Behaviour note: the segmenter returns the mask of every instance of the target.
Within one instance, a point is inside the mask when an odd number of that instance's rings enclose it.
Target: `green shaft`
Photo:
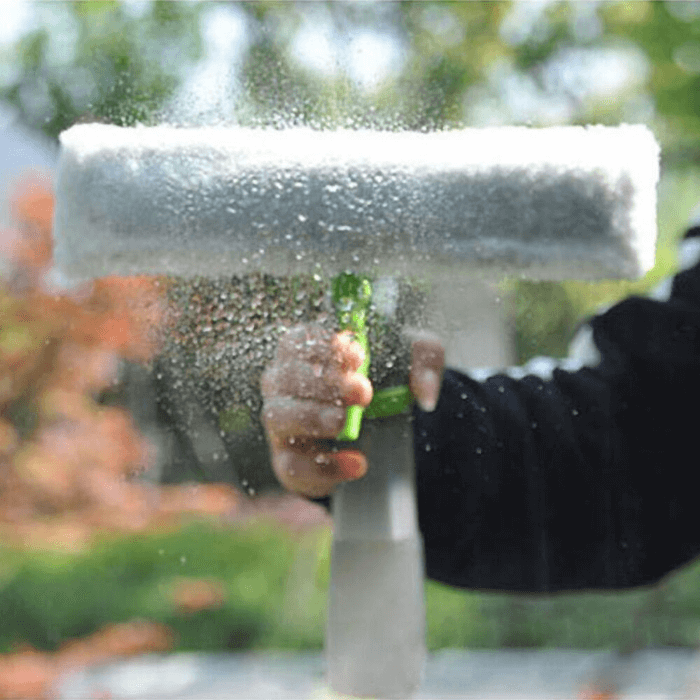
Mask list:
[[[361,345],[365,354],[364,360],[358,371],[364,376],[368,376],[370,363],[370,351],[366,325],[372,292],[371,284],[368,278],[359,276],[348,272],[344,272],[335,277],[332,283],[332,296],[336,312],[341,329],[352,331],[355,341]],[[404,385],[376,391],[370,405],[365,409],[360,406],[350,406],[347,410],[346,424],[337,439],[343,441],[353,441],[358,439],[364,413],[370,418],[386,417],[406,412],[412,403],[413,398],[408,386]]]

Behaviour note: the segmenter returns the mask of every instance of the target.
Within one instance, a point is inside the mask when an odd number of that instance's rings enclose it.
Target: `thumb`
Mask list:
[[[444,347],[437,335],[424,331],[413,334],[411,346],[411,365],[409,377],[409,386],[422,410],[430,412],[436,408],[439,396],[444,370],[445,356]]]

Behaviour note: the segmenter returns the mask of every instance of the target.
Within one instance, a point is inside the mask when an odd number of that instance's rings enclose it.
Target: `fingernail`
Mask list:
[[[337,467],[343,478],[351,480],[360,478],[365,475],[367,468],[367,463],[366,459],[362,454],[357,452],[346,451],[337,453],[333,455],[333,461],[336,463]]]
[[[430,412],[434,411],[437,405],[440,389],[440,374],[433,369],[427,368],[422,371],[419,381],[420,391],[416,398],[420,407],[423,411]]]

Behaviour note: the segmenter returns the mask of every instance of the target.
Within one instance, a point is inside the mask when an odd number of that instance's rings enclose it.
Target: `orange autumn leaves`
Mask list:
[[[104,278],[67,293],[57,293],[48,286],[46,274],[51,265],[53,245],[51,234],[53,198],[45,182],[25,179],[12,199],[12,211],[16,224],[11,231],[0,232],[0,260],[5,273],[0,280],[0,533],[21,543],[76,548],[85,545],[96,530],[128,531],[172,520],[184,513],[227,515],[237,508],[239,494],[228,486],[171,487],[159,488],[134,480],[132,476],[148,468],[153,459],[152,448],[139,433],[130,415],[119,407],[100,405],[95,397],[118,382],[121,360],[147,363],[156,354],[167,314],[165,277]]]
[[[63,327],[67,337],[85,346],[105,347],[126,359],[145,362],[153,356],[158,347],[157,331],[165,312],[164,296],[166,279],[156,277],[109,277],[98,279],[76,291],[74,296],[66,294],[55,296],[44,289],[42,282],[52,263],[53,248],[52,231],[53,197],[47,185],[37,180],[27,179],[18,186],[11,203],[13,217],[17,223],[13,229],[0,233],[0,254],[10,263],[9,285],[11,289],[20,289],[25,299],[30,298],[38,307],[34,319],[50,320]]]
[[[225,603],[226,597],[224,587],[221,581],[211,578],[204,578],[198,579],[186,577],[177,577],[171,584],[169,596],[174,607],[182,613],[191,614],[207,609],[219,608]]]
[[[16,227],[3,231],[0,237],[0,254],[10,262],[13,268],[13,277],[28,276],[28,284],[34,286],[51,263],[53,252],[52,229],[53,199],[48,180],[37,175],[31,175],[20,182],[12,196],[10,204]]]
[[[11,203],[16,226],[0,233],[0,501],[0,538],[26,546],[79,549],[87,545],[96,531],[122,532],[175,523],[185,514],[228,517],[240,506],[239,494],[226,484],[158,487],[134,480],[134,475],[148,468],[153,457],[152,446],[140,435],[130,415],[119,407],[99,405],[98,395],[118,382],[121,360],[148,363],[159,349],[159,331],[164,326],[166,279],[150,277],[100,279],[72,293],[57,293],[48,287],[46,274],[51,266],[53,247],[51,234],[53,199],[48,185],[36,179],[23,181]],[[57,675],[70,669],[106,661],[111,658],[172,649],[173,633],[163,625],[142,620],[108,625],[86,638],[65,642],[55,653],[43,652],[27,647],[0,657],[0,698],[51,698]],[[185,615],[224,605],[224,586],[215,580],[179,577],[172,581],[167,594],[174,609]]]

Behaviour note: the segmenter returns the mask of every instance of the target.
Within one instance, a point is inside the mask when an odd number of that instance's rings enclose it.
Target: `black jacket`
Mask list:
[[[590,320],[579,332],[575,356],[559,362],[543,358],[520,368],[482,378],[447,369],[437,409],[432,413],[414,412],[419,519],[425,542],[427,576],[452,585],[478,589],[547,592],[571,589],[632,587],[652,583],[700,554],[700,518],[696,437],[700,428],[700,226],[689,230],[680,250],[686,258],[679,273],[648,298],[630,297]]]

